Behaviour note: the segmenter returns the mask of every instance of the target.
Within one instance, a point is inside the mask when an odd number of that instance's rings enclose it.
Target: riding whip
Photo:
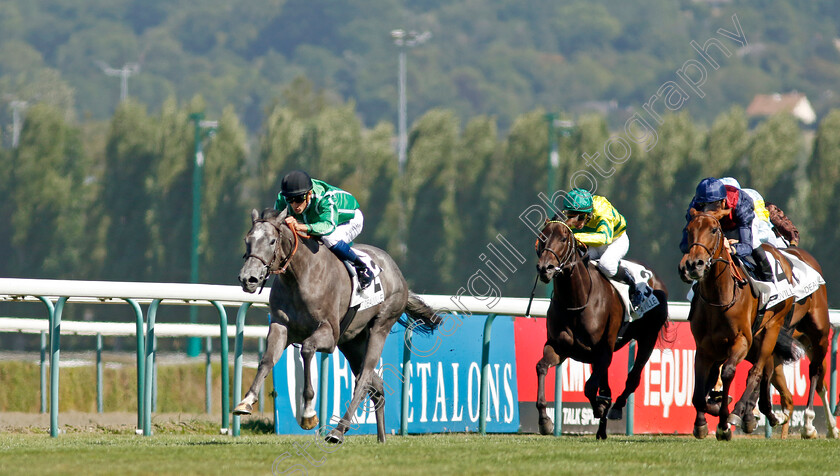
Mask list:
[[[532,302],[535,296],[535,291],[539,277],[538,273],[535,278],[535,282],[533,286],[532,290],[526,310],[525,317],[529,318],[531,317],[530,312]]]

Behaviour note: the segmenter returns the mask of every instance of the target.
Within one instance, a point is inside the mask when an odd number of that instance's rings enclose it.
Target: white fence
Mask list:
[[[151,374],[154,364],[154,337],[217,337],[221,339],[221,362],[227,362],[228,335],[236,335],[234,399],[238,401],[241,389],[242,338],[247,337],[263,337],[267,331],[266,326],[244,326],[245,315],[250,306],[267,307],[269,294],[268,289],[260,294],[247,294],[237,286],[187,284],[52,280],[0,278],[0,301],[25,302],[41,302],[48,308],[49,320],[10,318],[0,318],[0,332],[50,332],[50,369],[51,387],[50,396],[51,436],[58,436],[58,379],[60,340],[62,334],[135,336],[137,341],[138,393],[138,429],[147,435],[151,434]],[[500,315],[523,316],[528,305],[528,298],[503,298],[464,296],[421,295],[422,299],[438,312],[463,312]],[[66,303],[127,303],[135,310],[135,324],[70,321],[61,322],[62,311]],[[214,306],[219,313],[219,326],[191,324],[154,324],[156,312],[160,304],[167,305],[191,305]],[[228,432],[228,365],[222,365],[222,433]],[[669,305],[670,319],[684,322],[688,318],[689,303],[672,301]],[[549,299],[534,299],[530,314],[535,317],[546,317]],[[239,306],[235,325],[229,325],[225,307]],[[836,391],[836,359],[832,358],[831,379],[832,397]],[[840,326],[840,310],[830,310],[830,317],[833,328]],[[837,331],[832,339],[832,357],[837,354]],[[239,418],[234,415],[233,434],[238,434]],[[141,304],[147,305],[145,333]]]

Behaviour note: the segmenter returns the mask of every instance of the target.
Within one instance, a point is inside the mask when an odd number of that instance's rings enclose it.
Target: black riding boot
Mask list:
[[[629,286],[629,295],[631,304],[634,308],[638,307],[641,301],[642,297],[632,276],[628,269],[624,266],[620,264],[617,272],[615,276],[615,279]]]
[[[754,248],[751,254],[756,264],[756,277],[761,281],[772,281],[773,279],[772,268],[763,249],[760,247]]]

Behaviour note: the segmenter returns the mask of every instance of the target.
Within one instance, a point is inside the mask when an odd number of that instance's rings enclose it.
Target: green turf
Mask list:
[[[352,475],[395,474],[523,474],[582,475],[709,474],[764,475],[837,474],[840,470],[840,442],[822,439],[814,441],[737,438],[730,442],[718,442],[712,437],[700,442],[689,437],[657,436],[612,436],[606,441],[596,441],[593,436],[556,438],[531,435],[491,435],[485,436],[458,434],[393,437],[384,445],[379,445],[372,436],[350,436],[342,447],[327,447],[332,453],[323,453],[315,444],[315,436],[250,435],[237,438],[196,434],[159,434],[151,437],[99,434],[64,434],[57,438],[34,434],[2,434],[0,438],[0,474],[194,474],[199,475],[266,474],[278,474],[304,468],[308,474]]]

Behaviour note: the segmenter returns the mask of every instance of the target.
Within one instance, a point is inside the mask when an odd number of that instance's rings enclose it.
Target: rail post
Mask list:
[[[103,342],[101,333],[96,333],[96,390],[97,394],[96,398],[97,404],[97,413],[103,413],[103,373],[102,358],[101,358]]]
[[[318,392],[319,406],[318,416],[320,420],[319,431],[322,434],[326,434],[326,428],[330,420],[330,416],[328,406],[329,374],[329,363],[331,354],[325,353],[320,353],[320,355],[319,394]]]
[[[50,326],[50,351],[51,355],[50,360],[50,433],[51,437],[57,437],[59,433],[58,423],[59,401],[59,371],[60,349],[60,332],[61,316],[68,297],[59,297],[56,303]]]
[[[408,433],[409,398],[411,371],[411,349],[412,331],[409,326],[405,331],[403,340],[404,344],[403,353],[401,406],[400,429],[400,435],[405,437]]]
[[[490,373],[490,365],[489,361],[490,343],[492,325],[497,315],[492,313],[487,316],[484,327],[483,336],[481,370],[482,368],[479,407],[479,432],[482,436],[486,434],[486,421],[488,417],[488,397]]]
[[[124,300],[130,304],[135,313],[136,323],[136,357],[137,361],[136,365],[137,373],[137,426],[136,433],[143,434],[143,420],[144,412],[143,408],[144,390],[146,385],[145,374],[145,360],[144,356],[145,348],[144,342],[143,317],[142,311],[138,303],[132,297]]]
[[[47,338],[45,331],[41,331],[40,336],[40,409],[40,413],[46,413],[47,403],[47,399],[46,394],[47,390],[46,377],[46,360]]]
[[[554,427],[553,436],[558,437],[562,435],[562,399],[563,389],[562,385],[563,377],[562,369],[565,364],[565,361],[555,366],[555,396],[554,419]]]
[[[145,381],[148,383],[153,381],[155,345],[155,337],[154,328],[157,310],[161,301],[160,299],[156,299],[151,302],[147,311],[147,326],[145,346]],[[148,436],[152,435],[151,419],[153,395],[152,389],[152,385],[146,385],[144,389],[144,393],[145,405],[144,403],[143,435]]]
[[[626,406],[626,411],[625,432],[628,437],[634,434],[634,416],[635,392],[628,395]],[[631,341],[628,345],[628,375],[635,363],[636,349],[636,341]]]
[[[212,305],[216,308],[219,314],[220,322],[221,342],[220,346],[221,362],[221,396],[222,410],[221,434],[228,434],[229,430],[229,399],[230,395],[229,376],[228,343],[226,310],[216,301],[211,301]]]
[[[212,380],[212,364],[211,360],[212,356],[212,340],[210,336],[207,335],[205,345],[205,413],[210,414],[211,410]]]
[[[241,397],[243,354],[244,328],[245,317],[251,304],[250,302],[241,304],[237,313],[236,324],[235,350],[234,369],[234,379],[233,398],[234,402],[239,402]],[[241,417],[238,415],[233,415],[232,432],[232,436],[240,436],[240,423]]]

